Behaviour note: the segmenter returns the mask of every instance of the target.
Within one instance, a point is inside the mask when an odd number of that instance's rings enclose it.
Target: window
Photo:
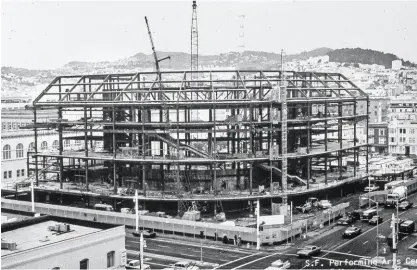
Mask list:
[[[16,177],[20,177],[20,171],[19,168],[16,172]]]
[[[69,140],[65,140],[64,143],[64,147],[70,147],[70,141]]]
[[[43,141],[41,144],[41,150],[47,150],[48,149],[48,145],[46,141]]]
[[[4,123],[2,125],[2,130],[6,130],[7,129],[7,125],[8,124]]]
[[[382,128],[380,131],[380,135],[383,136],[384,134],[384,130]]]
[[[22,177],[25,176],[25,169],[21,169],[21,175]]]
[[[19,143],[16,148],[16,158],[22,158],[24,154],[23,153],[23,144]]]
[[[391,142],[395,142],[395,138],[393,137],[391,137]]]
[[[4,179],[7,179],[7,171],[4,171]]]
[[[58,140],[55,140],[53,143],[52,148],[58,150],[59,148],[59,144]]]
[[[8,171],[8,178],[12,178],[12,171]]]
[[[10,144],[9,146],[8,144],[4,146],[3,149],[3,160],[11,159],[11,149]]]
[[[88,269],[89,267],[89,261],[88,259],[84,259],[80,261],[80,269]]]
[[[29,144],[28,151],[33,152],[35,147],[35,146],[34,142],[33,142]]]
[[[111,251],[107,253],[107,268],[115,266],[114,265],[114,263],[115,251]]]

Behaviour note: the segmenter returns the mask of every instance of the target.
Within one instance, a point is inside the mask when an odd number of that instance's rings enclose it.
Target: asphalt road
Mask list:
[[[396,209],[385,209],[381,206],[380,214],[384,219],[377,229],[381,238],[377,238],[376,230],[376,226],[370,225],[364,221],[356,221],[355,225],[363,229],[361,235],[351,239],[343,239],[341,233],[347,228],[343,226],[336,228],[333,232],[322,237],[310,244],[322,247],[322,253],[316,257],[305,259],[298,258],[296,254],[299,249],[291,248],[276,252],[271,251],[241,250],[234,249],[231,245],[211,245],[209,240],[203,244],[203,261],[213,264],[210,268],[223,269],[264,269],[270,266],[272,262],[279,259],[290,261],[292,269],[368,269],[387,268],[392,265],[392,254],[384,237],[388,236],[391,231],[390,224],[392,213],[396,213]],[[185,240],[176,240],[158,236],[154,239],[146,239],[147,245],[145,249],[145,260],[154,270],[169,267],[174,263],[181,260],[192,261],[200,261],[201,251],[199,242],[189,242]],[[397,257],[403,266],[413,269],[417,269],[417,261],[407,265],[412,259],[417,258],[417,251],[408,248],[417,241],[417,233],[408,236],[399,243]],[[138,259],[139,239],[127,232],[126,241],[126,248],[128,252],[128,259]],[[411,219],[417,221],[417,207],[404,211],[399,211],[400,219]],[[378,255],[386,259],[385,264],[376,266],[371,260],[377,255],[377,239],[379,243]],[[417,206],[417,193],[408,198]]]

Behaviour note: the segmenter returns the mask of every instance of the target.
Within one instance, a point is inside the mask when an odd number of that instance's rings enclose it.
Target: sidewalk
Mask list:
[[[172,243],[182,244],[192,246],[200,247],[201,240],[205,248],[210,248],[218,250],[226,251],[230,251],[247,254],[252,254],[256,249],[256,245],[250,245],[250,248],[248,249],[246,244],[242,244],[240,247],[232,244],[225,244],[221,242],[220,236],[217,242],[212,239],[201,239],[196,234],[196,237],[191,237],[169,234],[165,234],[157,233],[157,237],[153,240],[159,241],[157,240],[162,241],[162,239],[171,239],[176,241],[169,241]],[[134,229],[126,228],[126,235],[134,231]]]

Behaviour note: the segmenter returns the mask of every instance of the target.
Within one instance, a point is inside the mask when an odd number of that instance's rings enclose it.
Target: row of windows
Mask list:
[[[2,131],[11,130],[17,130],[21,127],[24,127],[30,124],[31,123],[20,123],[12,122],[14,123],[8,122],[3,122],[2,125]]]
[[[4,171],[3,174],[3,178],[5,179],[9,179],[13,177],[11,169],[10,171]],[[25,169],[20,169],[16,170],[16,177],[24,177],[25,175]]]
[[[11,159],[12,158],[11,151],[12,153],[11,147],[10,145],[6,144],[3,148],[3,160]],[[20,158],[24,157],[24,149],[23,144],[19,143],[16,147],[16,158]],[[48,143],[45,141],[44,140],[41,144],[41,150],[47,150],[48,148]],[[54,149],[58,149],[59,148],[59,144],[58,140],[55,140],[52,145],[53,150]],[[34,151],[34,146],[35,148],[34,142],[30,143],[28,147],[28,151]],[[65,142],[69,144],[69,142],[67,141]]]
[[[400,128],[399,131],[400,134],[407,134],[407,129],[405,128]],[[416,129],[414,128],[410,128],[408,132],[408,133],[413,134],[417,133],[416,132]],[[389,133],[394,134],[396,134],[396,129],[394,128],[389,128]]]
[[[389,151],[392,153],[397,153],[397,152],[405,154],[405,146],[391,146],[393,145],[389,146]],[[410,153],[413,154],[417,154],[416,149],[417,149],[416,146],[411,146],[410,149]]]
[[[404,137],[400,137],[399,140],[400,143],[406,143],[407,141],[406,139],[408,138]],[[416,142],[416,138],[414,137],[409,137],[409,141],[408,142],[410,143],[414,143]],[[390,142],[395,143],[395,139],[394,137],[390,137]]]
[[[114,267],[115,265],[115,251],[111,251],[107,253],[107,268]],[[79,269],[89,269],[89,258],[88,260],[87,258],[80,261],[80,265]],[[61,268],[59,267],[54,267],[53,270],[58,270]]]

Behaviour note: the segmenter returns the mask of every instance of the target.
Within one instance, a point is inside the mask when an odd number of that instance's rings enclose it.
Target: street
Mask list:
[[[265,269],[278,259],[291,262],[291,269],[367,269],[386,268],[392,266],[392,255],[385,238],[391,232],[390,223],[392,213],[396,213],[396,209],[386,209],[380,206],[379,213],[383,220],[379,227],[379,239],[376,234],[376,225],[370,225],[365,221],[356,221],[355,225],[363,230],[360,235],[351,239],[344,239],[341,234],[347,227],[343,226],[336,226],[333,230],[312,242],[311,245],[316,245],[322,248],[321,255],[307,259],[298,258],[297,254],[298,248],[292,247],[276,251],[268,248],[258,251],[251,249],[239,249],[231,245],[221,245],[205,240],[203,244],[203,261],[209,263],[216,269]],[[172,239],[159,235],[153,239],[146,239],[146,246],[144,254],[145,262],[155,269],[160,269],[168,267],[178,261],[200,261],[200,245],[198,241],[192,242],[185,239]],[[417,232],[408,236],[398,243],[397,261],[406,267],[417,268],[416,262],[411,260],[417,257],[417,250],[408,248],[417,241]],[[128,252],[128,259],[138,259],[139,243],[139,238],[133,236],[127,231],[126,240],[126,248]],[[399,218],[417,220],[417,196],[415,194],[409,197],[410,201],[414,202],[415,207],[408,210],[399,212]],[[377,254],[377,238],[379,243],[378,255],[386,259],[385,264],[380,264],[376,267],[375,261],[371,261]]]

